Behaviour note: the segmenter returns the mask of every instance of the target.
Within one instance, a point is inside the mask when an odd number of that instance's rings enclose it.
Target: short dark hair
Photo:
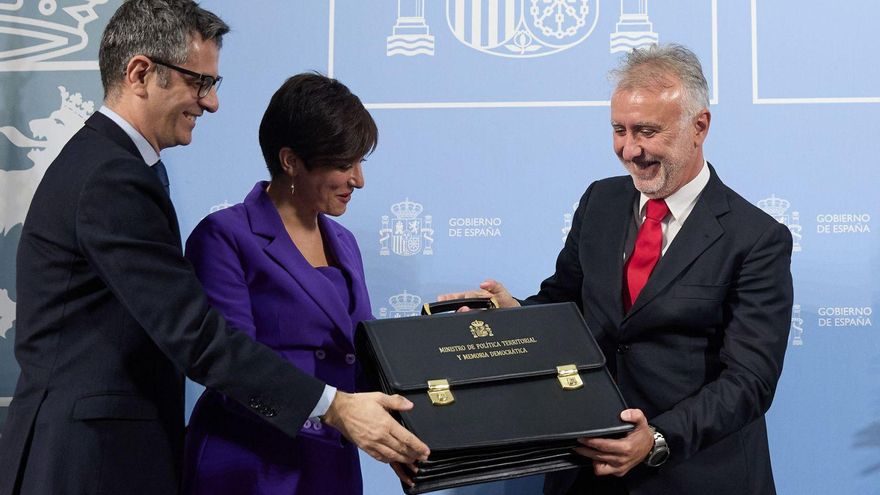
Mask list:
[[[229,26],[216,15],[202,8],[193,0],[126,0],[115,12],[104,31],[99,50],[99,64],[105,99],[111,95],[124,78],[128,62],[136,55],[154,57],[165,62],[180,65],[187,61],[191,37],[196,34],[217,44],[218,48],[222,46],[222,36],[229,32]],[[167,69],[159,66],[160,83],[167,84]]]
[[[278,152],[287,146],[302,160],[308,170],[324,166],[337,166],[354,162],[372,153],[378,142],[378,132],[375,122],[358,97],[340,82],[317,73],[304,73],[288,78],[272,97],[262,119],[259,130],[259,140],[263,155],[272,179],[283,173]]]

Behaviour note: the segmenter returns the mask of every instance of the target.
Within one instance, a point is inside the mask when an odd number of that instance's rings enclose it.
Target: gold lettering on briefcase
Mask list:
[[[493,334],[490,326],[484,322],[480,320],[474,320],[470,325],[470,330],[474,338],[486,337],[493,336]]]

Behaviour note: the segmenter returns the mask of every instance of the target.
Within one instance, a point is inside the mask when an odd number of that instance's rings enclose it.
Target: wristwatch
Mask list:
[[[670,451],[665,438],[661,432],[657,431],[654,427],[649,425],[654,441],[653,447],[647,456],[644,462],[647,466],[654,467],[660,467],[669,457]]]

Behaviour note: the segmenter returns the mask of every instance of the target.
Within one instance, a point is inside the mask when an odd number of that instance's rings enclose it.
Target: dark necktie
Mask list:
[[[170,196],[170,184],[166,168],[161,161],[158,161],[151,167],[158,177],[163,186],[166,193]]]
[[[623,298],[625,312],[629,310],[646,284],[648,279],[661,256],[662,248],[662,221],[670,210],[663,199],[652,199],[647,202],[646,217],[638,232],[634,249],[626,264],[625,270],[626,276]]]

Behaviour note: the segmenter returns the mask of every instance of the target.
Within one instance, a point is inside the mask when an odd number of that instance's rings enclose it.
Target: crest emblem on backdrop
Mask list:
[[[222,203],[216,204],[210,207],[209,212],[210,213],[214,213],[230,207],[234,205],[229,203],[225,199]]]
[[[462,43],[481,52],[497,56],[513,58],[531,58],[554,54],[576,46],[592,34],[598,21],[600,0],[445,0],[446,20],[451,33]],[[412,57],[421,55],[435,56],[435,40],[426,18],[425,0],[397,0],[397,19],[391,35],[387,37],[386,55]],[[621,0],[619,19],[610,38],[610,53],[627,52],[659,43],[659,35],[654,30],[648,14],[648,0]]]
[[[93,60],[69,60],[67,56],[83,50],[89,43],[89,36],[86,30],[86,25],[100,18],[94,9],[96,5],[104,4],[109,0],[0,0],[0,39],[5,39],[0,45],[4,47],[0,52],[0,71],[9,70],[89,70],[97,69],[97,62]]]
[[[790,331],[792,336],[791,343],[792,346],[801,346],[804,344],[803,339],[804,329],[803,327],[804,321],[801,315],[801,304],[793,304],[792,315]]]
[[[387,256],[392,252],[401,256],[411,256],[421,253],[425,255],[433,255],[433,237],[432,218],[430,214],[422,218],[420,216],[424,208],[421,204],[406,200],[392,205],[390,209],[394,215],[393,219],[386,215],[382,215],[382,227],[379,232],[380,236],[380,255]],[[390,239],[391,243],[390,251],[388,244]]]
[[[16,147],[28,149],[27,157],[32,163],[32,167],[25,169],[6,169],[0,163],[0,236],[10,231],[14,226],[23,223],[34,193],[46,170],[67,142],[82,126],[84,122],[95,110],[94,102],[84,99],[80,93],[70,93],[64,86],[58,86],[60,98],[57,110],[43,118],[36,118],[29,121],[28,126],[32,138],[12,125],[0,125],[0,134]],[[0,288],[0,337],[4,337],[15,319],[15,306],[6,290]],[[4,266],[0,265],[0,270],[11,269]]]
[[[801,240],[803,236],[802,231],[802,227],[799,222],[799,211],[787,212],[792,205],[788,200],[779,198],[772,194],[771,197],[763,199],[757,202],[758,207],[781,223],[787,226],[791,232],[793,240],[793,252],[798,252],[802,251]]]
[[[385,307],[380,308],[379,314],[379,318],[397,318],[414,316],[418,316],[422,303],[422,298],[418,295],[409,293],[406,289],[402,293],[396,294],[388,298],[388,302],[391,308]]]
[[[488,54],[504,57],[524,58],[545,56],[565,50],[579,44],[592,34],[598,20],[599,0],[446,0],[446,15],[448,27],[459,41],[472,48]]]
[[[0,125],[0,133],[14,145],[20,148],[29,148],[27,156],[33,163],[32,167],[22,170],[5,170],[0,166],[0,189],[3,193],[0,200],[0,231],[7,231],[16,224],[23,223],[33,195],[46,170],[70,138],[83,126],[84,122],[95,110],[94,102],[84,99],[80,93],[70,93],[64,86],[59,86],[60,99],[58,108],[46,117],[30,120],[28,127],[33,137],[29,137],[13,126]]]

